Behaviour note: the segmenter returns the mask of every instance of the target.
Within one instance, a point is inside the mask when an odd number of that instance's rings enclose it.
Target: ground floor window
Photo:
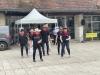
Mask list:
[[[93,15],[89,16],[85,15],[84,18],[86,22],[85,29],[85,33],[89,33],[87,32],[91,33],[92,31],[92,33],[96,32],[97,33],[97,37],[95,38],[91,38],[87,40],[100,40],[100,16],[99,15],[97,16],[98,15],[94,16]]]

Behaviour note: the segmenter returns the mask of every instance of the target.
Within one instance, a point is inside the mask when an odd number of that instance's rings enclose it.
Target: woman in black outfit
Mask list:
[[[63,31],[62,28],[63,27],[60,27],[58,32],[56,36],[56,42],[58,45],[58,55],[60,55],[60,43],[61,45],[60,36],[61,36]]]
[[[62,46],[61,57],[63,57],[64,51],[65,45],[66,47],[70,58],[70,52],[69,41],[71,38],[69,32],[68,34],[68,30],[67,27],[65,27],[61,36],[60,37],[61,43],[62,41]]]
[[[41,47],[42,39],[40,33],[41,29],[40,31],[37,27],[35,30],[35,34],[32,36],[33,44],[33,62],[36,62],[35,58],[36,52],[37,47],[38,48],[40,57],[40,60],[43,61],[42,56]]]

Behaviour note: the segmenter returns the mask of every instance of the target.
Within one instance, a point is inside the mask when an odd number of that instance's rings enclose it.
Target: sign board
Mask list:
[[[97,37],[97,33],[86,33],[86,38],[92,38]]]

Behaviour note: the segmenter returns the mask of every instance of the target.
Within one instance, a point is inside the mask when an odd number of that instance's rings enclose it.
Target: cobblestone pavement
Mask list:
[[[61,56],[57,54],[57,50],[56,46],[53,46],[52,44],[52,48],[50,52],[50,56],[43,56],[44,61],[42,62],[40,61],[39,56],[38,49],[37,51],[36,58],[36,62],[33,62],[32,57],[32,55],[29,51],[29,57],[26,56],[25,49],[24,52],[24,58],[21,58],[20,52],[20,48],[15,46],[8,50],[2,51],[0,51],[0,75],[100,75],[100,42],[90,42],[82,43],[72,42],[74,43],[70,43],[71,53],[71,57],[69,58],[67,51],[66,49],[66,55],[65,53],[64,58],[61,58]]]

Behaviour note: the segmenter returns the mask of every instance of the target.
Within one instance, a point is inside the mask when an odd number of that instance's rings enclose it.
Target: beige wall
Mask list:
[[[5,26],[5,14],[0,12],[0,26]]]

